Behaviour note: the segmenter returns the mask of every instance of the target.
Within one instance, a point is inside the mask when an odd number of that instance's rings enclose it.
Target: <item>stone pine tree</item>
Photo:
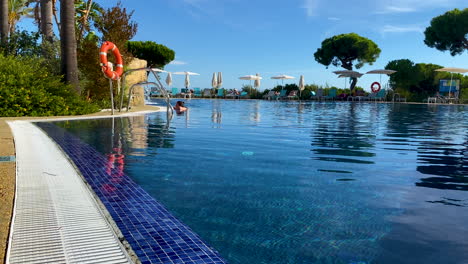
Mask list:
[[[134,57],[146,60],[148,64],[148,67],[165,68],[163,67],[175,59],[175,52],[171,49],[161,44],[158,44],[152,41],[129,41],[125,44],[127,49]]]
[[[70,0],[60,0],[60,22],[61,26],[60,30],[61,46],[61,65],[62,75],[64,73],[65,81],[73,86],[75,90],[78,94],[81,94],[81,90],[79,85],[78,76],[77,52],[77,48],[75,30],[75,10],[74,1]]]
[[[323,41],[321,46],[314,54],[315,60],[320,63],[328,67],[330,64],[337,67],[341,67],[347,70],[353,70],[353,65],[358,69],[367,63],[372,65],[379,56],[381,51],[375,43],[371,40],[354,33],[350,33],[348,34],[343,34],[334,36]],[[352,91],[356,85],[358,78],[352,77],[352,82],[349,89]]]
[[[427,27],[424,33],[425,37],[424,43],[428,46],[443,51],[450,51],[451,55],[454,56],[462,53],[468,49],[468,7],[462,10],[456,9],[449,11],[442,15],[433,18],[429,27]]]

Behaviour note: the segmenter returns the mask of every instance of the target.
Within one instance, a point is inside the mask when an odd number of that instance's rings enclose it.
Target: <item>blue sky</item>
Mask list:
[[[429,25],[432,18],[455,8],[466,8],[466,0],[286,0],[131,0],[121,1],[127,9],[135,11],[133,18],[138,24],[138,32],[133,40],[150,40],[167,46],[176,52],[176,60],[164,69],[171,71],[193,71],[202,75],[191,77],[192,87],[210,87],[213,72],[223,71],[224,88],[239,88],[248,81],[238,80],[240,76],[259,73],[263,78],[260,90],[273,87],[279,81],[270,79],[273,75],[285,74],[295,76],[296,80],[286,80],[285,83],[298,82],[300,74],[305,76],[306,83],[344,87],[346,80],[337,78],[331,71],[343,69],[330,66],[328,69],[315,61],[313,55],[324,39],[338,34],[355,32],[374,41],[382,51],[377,61],[371,66],[367,65],[357,71],[363,72],[384,67],[390,61],[396,59],[409,59],[415,62],[433,63],[449,67],[461,67],[468,68],[468,53],[453,57],[447,52],[442,52],[424,45],[424,29]],[[379,80],[379,75],[364,75],[357,83],[368,91],[371,83]],[[174,87],[183,87],[184,76],[174,76]],[[95,0],[105,7],[113,6],[116,1],[106,0]],[[387,78],[382,76],[382,81],[386,82]]]

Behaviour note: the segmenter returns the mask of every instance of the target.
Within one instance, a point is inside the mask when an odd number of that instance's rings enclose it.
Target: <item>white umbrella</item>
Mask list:
[[[295,77],[286,75],[277,75],[279,76],[274,76],[270,78],[273,79],[280,79],[282,80],[282,84],[284,87],[284,79],[295,79]]]
[[[222,73],[220,72],[218,72],[217,83],[217,88],[220,88],[221,87],[223,82],[222,77]]]
[[[300,97],[298,98],[301,98],[301,94],[302,90],[306,89],[305,88],[305,84],[304,77],[303,75],[300,76],[299,85]]]
[[[358,78],[365,74],[363,74],[356,71],[348,70],[342,70],[338,71],[334,71],[333,73],[340,75],[342,75],[346,77],[351,77]]]
[[[381,75],[383,74],[390,75],[398,71],[390,70],[382,69],[378,69],[376,70],[372,70],[367,72],[366,74],[379,74],[380,79],[379,83],[383,82],[381,80]]]
[[[169,72],[168,72],[166,80],[166,84],[169,86],[173,85],[172,84],[172,74]]]
[[[239,79],[244,80],[250,80],[250,87],[251,85],[251,81],[254,80],[260,80],[263,78],[257,75],[247,75],[245,76],[239,77]]]
[[[258,77],[254,82],[254,88],[258,88],[260,85],[260,80],[261,78],[257,72],[256,76]]]
[[[212,87],[215,88],[218,86],[217,78],[216,73],[213,73],[212,82]]]
[[[451,77],[449,91],[449,96],[450,96],[452,84],[452,81],[453,73],[467,73],[468,71],[468,69],[459,68],[449,67],[445,67],[447,68],[443,68],[435,70],[435,71],[444,72],[449,72],[451,73]]]
[[[190,80],[189,76],[192,75],[200,75],[200,74],[192,72],[184,71],[186,72],[175,72],[172,74],[181,75],[185,75],[185,85],[187,89],[190,85]]]
[[[159,69],[160,68],[153,68],[150,70],[157,72],[167,72],[167,71]]]

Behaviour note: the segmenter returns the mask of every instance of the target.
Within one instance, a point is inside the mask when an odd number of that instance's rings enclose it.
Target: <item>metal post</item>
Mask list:
[[[119,77],[117,80],[117,86],[118,84],[117,91],[120,92],[123,96],[123,92],[121,90],[121,80]],[[120,103],[119,112],[121,112],[121,107],[122,103]]]
[[[110,89],[111,105],[111,114],[114,115],[114,105],[113,90],[113,86],[112,79],[109,78]]]

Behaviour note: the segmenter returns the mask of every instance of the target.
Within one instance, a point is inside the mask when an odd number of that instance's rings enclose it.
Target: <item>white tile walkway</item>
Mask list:
[[[54,142],[37,127],[26,121],[14,121],[9,123],[14,135],[17,164],[17,185],[14,215],[7,256],[7,263],[132,263],[128,255],[104,216],[89,190],[78,173]]]

